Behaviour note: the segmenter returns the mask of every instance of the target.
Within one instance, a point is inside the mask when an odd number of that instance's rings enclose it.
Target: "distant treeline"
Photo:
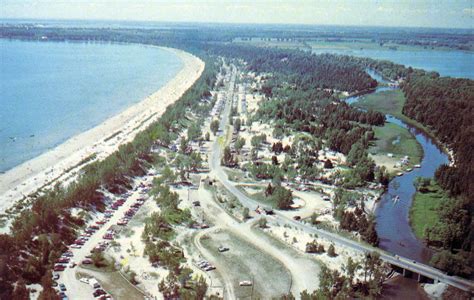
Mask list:
[[[210,52],[232,58],[240,58],[247,62],[249,71],[269,73],[278,73],[287,76],[286,80],[295,85],[297,89],[306,90],[317,88],[353,92],[371,89],[377,87],[377,82],[373,79],[365,72],[364,67],[357,59],[349,56],[342,56],[327,54],[317,55],[302,51],[290,50],[283,50],[272,48],[264,48],[248,46],[230,45],[227,44],[219,45],[209,45]]]
[[[445,29],[372,27],[311,26],[307,25],[271,25],[239,24],[235,25],[223,24],[191,24],[165,23],[154,26],[146,22],[143,27],[137,26],[129,26],[126,22],[122,28],[102,28],[100,32],[93,28],[81,27],[79,23],[74,26],[57,28],[45,26],[41,27],[36,27],[29,22],[8,25],[5,21],[0,33],[0,37],[28,38],[39,39],[44,36],[54,40],[68,39],[81,40],[93,39],[98,40],[120,40],[128,42],[135,42],[139,39],[150,39],[173,42],[178,41],[182,44],[190,41],[209,42],[230,42],[236,39],[248,40],[253,39],[307,42],[315,40],[331,42],[364,42],[369,41],[381,44],[390,43],[428,47],[444,47],[463,50],[472,50],[472,32],[468,29]],[[123,39],[126,34],[129,38]],[[49,23],[46,21],[38,23]]]

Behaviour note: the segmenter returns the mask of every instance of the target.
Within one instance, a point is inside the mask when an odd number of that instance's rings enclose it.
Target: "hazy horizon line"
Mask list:
[[[66,22],[68,21],[73,22],[105,22],[103,23],[112,22],[137,23],[176,24],[196,24],[203,25],[207,24],[218,25],[243,25],[264,26],[266,25],[273,26],[277,25],[282,26],[291,26],[312,27],[310,26],[319,27],[339,27],[372,28],[397,28],[404,29],[402,28],[415,29],[432,29],[455,30],[461,30],[474,31],[474,28],[470,27],[440,27],[418,26],[413,26],[405,25],[407,26],[369,25],[365,25],[355,24],[351,25],[345,24],[329,24],[307,23],[277,23],[272,22],[260,23],[256,22],[252,23],[244,22],[223,22],[201,21],[180,21],[158,20],[141,20],[119,19],[86,19],[50,18],[0,18],[0,22],[7,21],[48,22],[46,21],[55,22],[59,21]]]

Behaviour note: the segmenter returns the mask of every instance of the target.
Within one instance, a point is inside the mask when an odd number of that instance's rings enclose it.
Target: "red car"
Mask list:
[[[105,234],[103,237],[103,239],[113,240],[114,236],[113,238],[113,234],[107,233],[109,234]]]
[[[65,266],[63,265],[55,265],[53,269],[53,270],[57,272],[62,271],[66,270],[65,269]]]
[[[71,260],[70,259],[66,257],[62,257],[58,259],[58,263],[67,263]]]

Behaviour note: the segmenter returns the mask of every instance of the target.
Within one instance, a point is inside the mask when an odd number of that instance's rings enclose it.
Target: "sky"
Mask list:
[[[374,26],[442,27],[447,28],[473,28],[474,0],[336,0],[232,0],[186,0],[68,0],[0,0],[0,19],[76,19],[99,20],[156,21],[189,22],[246,23],[338,25]]]

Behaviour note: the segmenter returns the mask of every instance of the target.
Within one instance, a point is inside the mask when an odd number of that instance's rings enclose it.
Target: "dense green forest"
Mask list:
[[[262,48],[249,46],[229,45],[211,45],[210,50],[215,54],[229,57],[240,58],[247,62],[249,71],[272,73],[277,73],[285,76],[285,80],[290,83],[295,85],[298,90],[306,90],[318,88],[322,89],[326,88],[352,92],[367,90],[377,86],[377,82],[373,79],[365,72],[364,67],[358,60],[348,56],[340,56],[328,54],[316,55],[312,55],[308,52],[300,51],[281,50],[273,48]]]
[[[402,88],[407,98],[402,112],[409,117],[423,124],[432,130],[439,140],[453,150],[454,160],[454,165],[443,165],[435,172],[435,178],[439,185],[447,191],[454,200],[444,204],[439,210],[440,226],[435,226],[429,230],[441,239],[443,246],[446,251],[436,255],[433,259],[433,265],[450,272],[466,276],[465,265],[472,265],[472,244],[474,240],[473,222],[474,202],[474,81],[467,79],[458,79],[446,77],[441,77],[436,73],[426,73],[419,72],[408,74]]]

